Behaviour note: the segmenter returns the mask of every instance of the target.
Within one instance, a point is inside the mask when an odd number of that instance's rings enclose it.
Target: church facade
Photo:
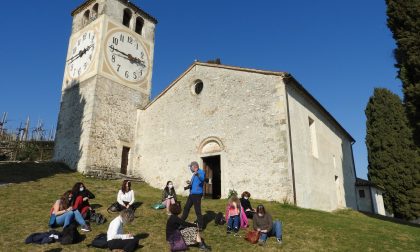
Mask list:
[[[155,19],[130,2],[122,0],[89,0],[73,11],[73,27],[66,64],[57,132],[54,158],[85,174],[121,173],[142,178],[153,187],[163,188],[167,180],[172,180],[178,193],[182,194],[185,181],[190,179],[191,174],[187,166],[190,161],[197,161],[206,172],[209,182],[205,184],[205,195],[210,198],[226,198],[230,189],[240,192],[248,190],[254,198],[291,203],[301,207],[330,211],[345,207],[357,209],[355,185],[356,177],[353,159],[352,146],[354,139],[312,95],[288,73],[267,71],[209,63],[195,62],[159,95],[150,102],[151,76],[153,61]],[[90,36],[95,38],[84,45],[82,36]],[[91,59],[85,68],[86,58],[90,55]]]

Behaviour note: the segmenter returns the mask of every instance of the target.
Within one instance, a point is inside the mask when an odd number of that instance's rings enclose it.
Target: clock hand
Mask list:
[[[129,54],[127,54],[117,49],[111,45],[108,47],[112,50],[114,50],[123,55],[127,57],[129,57]]]
[[[79,57],[79,53],[77,53],[77,54],[73,56],[69,59],[65,62],[67,62],[72,61],[69,63],[72,63],[75,59]]]
[[[84,49],[79,51],[78,53],[66,61],[69,62],[70,60],[70,64],[71,63],[78,58],[81,57],[89,51],[91,47],[92,48],[95,45],[93,44],[90,45]]]
[[[143,61],[138,58],[134,57],[130,54],[125,53],[117,49],[111,45],[111,46],[108,47],[112,50],[114,50],[119,53],[127,57],[126,59],[127,59],[131,62],[133,62],[143,67],[144,69],[145,67],[144,61]]]

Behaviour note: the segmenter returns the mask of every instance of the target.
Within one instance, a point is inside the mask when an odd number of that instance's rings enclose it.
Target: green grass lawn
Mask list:
[[[106,232],[109,221],[117,215],[109,214],[105,211],[111,202],[116,201],[116,197],[121,181],[111,181],[88,178],[84,177],[80,174],[63,169],[61,165],[52,163],[30,163],[10,164],[0,163],[0,183],[11,183],[0,187],[0,251],[96,251],[87,246],[98,233]],[[357,212],[348,210],[331,213],[297,208],[292,206],[258,200],[251,200],[254,206],[262,202],[275,219],[280,219],[283,223],[283,245],[278,246],[273,238],[269,239],[265,247],[249,244],[242,237],[227,236],[224,227],[214,225],[214,221],[209,223],[203,233],[206,243],[211,246],[213,251],[420,251],[420,228],[414,226],[399,224],[370,217]],[[108,220],[104,225],[98,225],[92,224],[92,232],[84,233],[86,237],[84,241],[78,244],[63,246],[58,243],[47,245],[24,245],[25,238],[31,233],[48,231],[47,225],[51,206],[65,190],[70,189],[77,181],[82,181],[97,197],[90,203],[98,206],[97,211],[103,214]],[[136,200],[144,203],[136,210],[136,218],[133,223],[125,227],[125,231],[143,235],[140,243],[143,247],[137,251],[169,251],[165,238],[165,228],[167,216],[164,210],[154,210],[150,206],[160,200],[161,191],[153,188],[144,183],[138,183],[134,182],[132,186],[135,192]],[[202,203],[203,213],[224,211],[226,201],[205,199]],[[195,215],[192,207],[190,214],[190,221],[194,220]],[[190,251],[199,251],[194,246]],[[181,198],[183,204],[187,198]],[[245,231],[239,233],[244,236]]]

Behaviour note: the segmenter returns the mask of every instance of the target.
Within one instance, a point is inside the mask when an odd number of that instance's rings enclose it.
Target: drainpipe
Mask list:
[[[295,207],[297,205],[296,194],[295,177],[294,172],[294,168],[293,149],[292,141],[291,128],[290,113],[289,108],[289,104],[287,88],[286,85],[287,85],[285,82],[286,100],[288,126],[289,136],[290,149],[291,165],[292,174],[293,190],[293,198]]]

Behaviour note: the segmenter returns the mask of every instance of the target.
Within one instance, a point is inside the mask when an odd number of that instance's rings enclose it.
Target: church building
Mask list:
[[[54,159],[63,162],[83,174],[101,176],[120,173],[143,179],[153,187],[163,188],[168,180],[172,180],[178,193],[186,195],[189,191],[184,191],[185,182],[192,177],[188,165],[192,161],[197,161],[206,172],[205,196],[209,198],[226,198],[230,189],[240,192],[248,190],[253,198],[292,203],[301,207],[330,211],[342,208],[357,208],[355,183],[356,179],[352,148],[354,139],[314,97],[289,73],[260,70],[213,63],[194,62],[158,96],[150,100],[154,47],[154,33],[157,20],[127,0],[88,0],[72,12],[73,22],[62,87],[62,94],[55,146]]]

